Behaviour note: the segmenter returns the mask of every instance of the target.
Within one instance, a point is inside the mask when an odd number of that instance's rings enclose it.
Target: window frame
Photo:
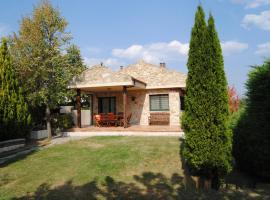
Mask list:
[[[101,101],[102,103],[103,99],[108,99],[109,112],[112,112],[116,114],[116,96],[110,96],[108,97],[98,97],[98,113],[102,113],[104,112],[101,103],[102,105]],[[113,107],[111,107],[112,98],[115,103]]]
[[[149,110],[154,112],[157,111],[170,111],[169,96],[169,94],[149,94]],[[158,96],[159,98],[159,109],[152,109],[151,97],[152,97],[154,96]],[[166,109],[161,109],[161,101],[160,97],[162,96],[167,96],[168,98],[168,108]]]
[[[185,111],[185,96],[184,95],[180,95],[180,111]]]

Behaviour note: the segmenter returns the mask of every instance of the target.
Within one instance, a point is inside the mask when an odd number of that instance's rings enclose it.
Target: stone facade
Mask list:
[[[165,63],[159,66],[141,61],[137,63],[123,67],[116,71],[102,65],[102,64],[91,67],[77,77],[74,77],[69,86],[69,88],[78,89],[84,93],[93,95],[93,108],[92,115],[98,113],[98,97],[116,97],[116,113],[123,112],[123,96],[122,91],[124,87],[128,88],[127,97],[127,115],[132,114],[131,120],[131,124],[148,125],[148,119],[152,111],[150,111],[150,100],[149,95],[160,94],[169,94],[169,111],[165,111],[170,113],[170,125],[180,125],[180,119],[181,113],[180,106],[181,104],[180,99],[181,91],[184,91],[186,86],[186,74],[172,70],[166,67],[165,68]]]
[[[131,91],[133,90],[127,92],[127,114],[132,113],[131,124],[148,125],[148,117],[150,116],[150,112],[155,112],[150,110],[150,102],[149,95],[158,94],[169,94],[169,111],[164,111],[170,113],[170,125],[180,125],[180,118],[181,114],[180,105],[181,104],[180,100],[181,90],[179,89],[154,89],[150,90],[141,90]],[[123,99],[122,92],[99,92],[93,94],[93,114],[98,113],[98,97],[116,97],[116,113],[123,112]],[[161,111],[156,111],[159,112]]]

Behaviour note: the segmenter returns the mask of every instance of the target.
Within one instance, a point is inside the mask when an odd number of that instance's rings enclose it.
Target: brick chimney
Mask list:
[[[167,63],[163,62],[161,64],[160,62],[160,67],[165,68],[166,68],[166,64]]]

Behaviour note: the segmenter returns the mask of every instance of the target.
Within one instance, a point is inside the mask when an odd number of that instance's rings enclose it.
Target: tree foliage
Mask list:
[[[32,15],[24,17],[23,18],[20,25],[20,31],[12,37],[12,54],[20,76],[20,80],[25,90],[28,102],[33,106],[46,106],[46,111],[47,127],[50,137],[50,110],[57,106],[73,95],[73,94],[67,87],[68,83],[72,77],[83,70],[81,59],[78,54],[80,53],[78,49],[74,47],[67,49],[71,38],[70,34],[65,31],[67,24],[66,20],[61,16],[60,12],[47,1],[42,1],[39,5],[34,8]],[[67,54],[65,56],[65,50],[67,50]],[[79,61],[80,63],[75,63]]]
[[[188,67],[188,76],[186,85],[185,108],[185,112],[183,118],[182,123],[186,136],[183,153],[185,157],[190,170],[194,174],[210,178],[218,178],[227,174],[231,169],[231,146],[230,133],[227,124],[229,112],[228,107],[227,82],[225,76],[222,52],[219,39],[216,31],[213,17],[210,15],[207,26],[205,19],[205,15],[201,6],[199,6],[195,17],[195,23],[192,30],[190,44],[189,56],[187,65]]]
[[[255,66],[250,72],[248,76],[248,80],[246,84],[247,90],[247,95],[245,110],[241,114],[241,116],[235,128],[234,133],[234,144],[233,153],[236,160],[237,166],[241,169],[253,175],[258,176],[265,178],[269,180],[270,178],[270,125],[269,121],[270,117],[270,61],[268,58],[263,65],[259,66]]]
[[[77,75],[75,74],[79,74],[88,67],[84,66],[83,59],[82,59],[80,50],[77,46],[73,44],[67,48],[66,59],[69,66],[71,66],[71,73]]]
[[[2,42],[0,52],[0,140],[12,139],[17,138],[26,137],[29,130],[31,119],[28,109],[27,103],[26,103],[22,93],[22,89],[19,85],[11,58],[8,48],[6,39],[2,39]]]
[[[237,94],[235,87],[232,86],[231,88],[229,85],[228,89],[229,103],[229,107],[230,113],[234,113],[238,111],[239,109],[240,103],[240,99],[238,95]]]

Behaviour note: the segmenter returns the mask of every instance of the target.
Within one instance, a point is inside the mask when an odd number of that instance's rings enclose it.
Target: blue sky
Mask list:
[[[106,65],[116,69],[121,65],[125,65],[134,63],[141,59],[151,63],[165,62],[169,68],[187,73],[186,63],[187,59],[188,45],[190,38],[190,34],[194,21],[194,15],[199,1],[195,0],[75,0],[52,0],[53,5],[58,7],[63,15],[69,23],[67,30],[70,31],[73,37],[73,43],[77,44],[80,48],[84,59],[87,64],[91,65],[102,62]],[[213,14],[216,21],[216,25],[222,45],[225,63],[225,68],[229,84],[235,86],[239,94],[243,95],[245,91],[245,83],[250,66],[262,63],[264,59],[270,55],[270,0],[200,0],[205,11],[207,18],[210,11]],[[37,4],[40,0],[11,0],[1,2],[1,7],[7,9],[1,9],[0,16],[0,37],[18,31],[20,21],[23,16],[31,14],[33,6]]]

